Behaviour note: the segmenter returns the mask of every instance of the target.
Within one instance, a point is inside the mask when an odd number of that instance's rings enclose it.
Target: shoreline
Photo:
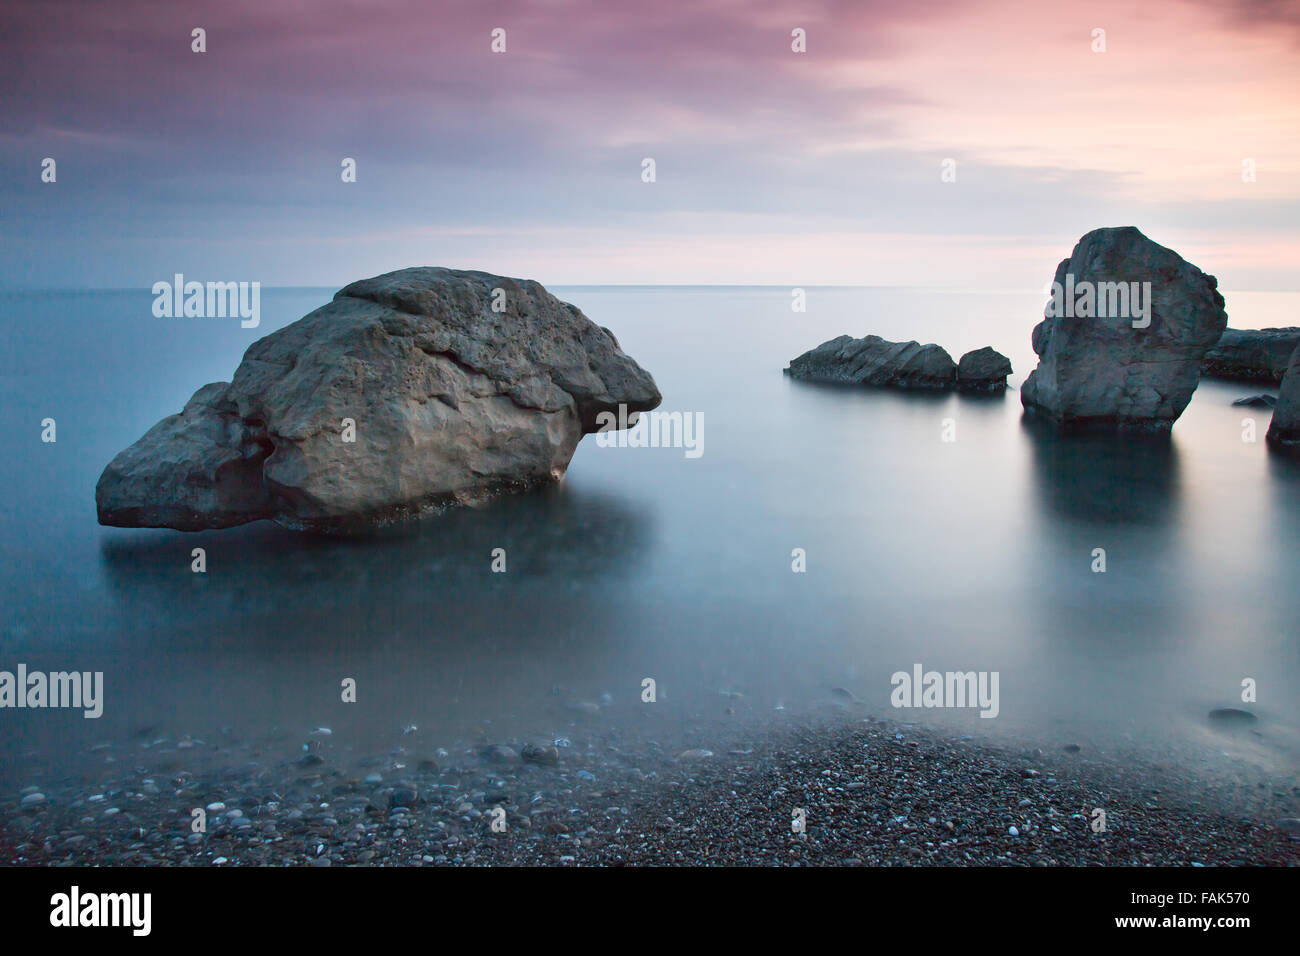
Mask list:
[[[1067,865],[1300,866],[1300,796],[1294,777],[1251,781],[1204,777],[1183,765],[1067,747],[1046,750],[1017,743],[981,741],[941,729],[842,713],[801,715],[783,726],[737,727],[719,733],[713,750],[672,748],[614,731],[437,750],[397,745],[386,754],[359,756],[316,736],[302,750],[263,741],[241,745],[253,759],[201,768],[201,749],[183,740],[107,762],[94,783],[71,780],[42,792],[29,787],[0,801],[0,865],[242,866],[319,865]],[[193,810],[202,807],[207,832],[191,833]],[[1097,809],[1104,810],[1104,831],[1094,831]],[[804,833],[795,832],[796,811],[802,811]]]

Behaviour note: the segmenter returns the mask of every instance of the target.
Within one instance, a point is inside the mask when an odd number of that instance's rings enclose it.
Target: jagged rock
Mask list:
[[[1202,369],[1203,376],[1238,381],[1280,383],[1292,354],[1300,344],[1300,328],[1289,327],[1258,330],[1226,329],[1218,342],[1206,355]]]
[[[1097,229],[1085,235],[1056,270],[1053,302],[1033,332],[1032,343],[1041,360],[1021,388],[1022,403],[1028,412],[1041,415],[1059,427],[1096,425],[1161,431],[1169,429],[1185,408],[1197,386],[1205,353],[1219,340],[1228,321],[1215,279],[1131,227]],[[1062,314],[1061,304],[1073,308],[1073,314]],[[1127,295],[1120,297],[1120,282]]]
[[[95,490],[102,525],[162,527],[191,531],[270,519],[289,527],[328,530],[378,522],[559,479],[583,434],[595,431],[601,411],[645,411],[660,404],[653,378],[622,352],[613,335],[587,319],[577,307],[559,301],[536,282],[440,268],[413,268],[353,283],[337,293],[332,302],[250,346],[230,383],[213,383],[198,390],[182,412],[160,422],[107,466]]]
[[[914,341],[903,343],[888,342],[879,336],[871,335],[858,339],[843,335],[826,342],[792,360],[786,372],[796,379],[819,382],[881,386],[914,389],[944,390],[956,386],[957,369],[949,354],[937,344],[921,345]]]
[[[1300,452],[1300,346],[1298,346],[1291,357],[1280,387],[1277,401],[1266,437],[1267,441],[1275,447],[1293,452]]]
[[[960,389],[967,391],[1001,391],[1005,389],[1007,376],[1012,373],[1012,366],[1008,358],[989,346],[963,354],[958,363],[957,374],[957,384]]]
[[[1271,408],[1275,406],[1277,402],[1276,397],[1266,394],[1260,394],[1237,399],[1232,402],[1233,406],[1253,407],[1264,408]]]

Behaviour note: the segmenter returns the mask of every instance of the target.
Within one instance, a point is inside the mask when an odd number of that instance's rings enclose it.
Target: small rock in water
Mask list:
[[[1256,715],[1248,711],[1237,708],[1217,708],[1210,711],[1208,716],[1210,720],[1224,726],[1242,726],[1255,723],[1257,719]]]
[[[1259,394],[1238,399],[1233,402],[1233,406],[1259,407],[1262,408],[1272,408],[1276,406],[1277,401],[1276,397],[1268,394]]]
[[[1071,743],[1064,746],[1064,751],[1068,753],[1078,753],[1081,749],[1079,745]]]
[[[498,763],[505,763],[512,762],[519,759],[519,753],[512,748],[506,745],[495,745],[488,748],[485,753],[488,760]]]
[[[994,393],[1005,390],[1007,377],[1014,371],[1009,359],[989,346],[963,354],[959,359],[957,370],[957,387],[963,391],[986,392]]]
[[[1013,837],[1017,837],[1021,834],[1017,827],[1013,825],[1008,828],[1008,834]]]
[[[46,797],[41,792],[32,792],[23,797],[21,801],[21,807],[25,809],[32,809],[45,803]]]

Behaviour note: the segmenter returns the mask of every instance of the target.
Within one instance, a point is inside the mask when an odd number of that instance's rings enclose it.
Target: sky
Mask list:
[[[1300,290],[1300,0],[1061,0],[807,0],[430,2],[265,0],[84,2],[8,0],[0,9],[0,287],[147,287],[180,271],[188,279],[331,287],[414,264],[470,268],[554,284],[908,285],[998,290],[1042,288],[1082,233],[1101,226],[1135,225],[1235,289]],[[356,160],[356,182],[342,181],[343,159]],[[192,51],[194,28],[206,30],[206,52]],[[55,182],[42,182],[44,159],[55,159]],[[505,52],[492,50],[495,29],[504,30]],[[804,30],[806,51],[795,52],[793,31]],[[654,182],[644,181],[644,160],[654,159]]]

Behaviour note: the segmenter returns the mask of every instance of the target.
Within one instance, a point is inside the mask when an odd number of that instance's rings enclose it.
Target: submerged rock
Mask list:
[[[1228,321],[1215,279],[1132,227],[1096,229],[1081,238],[1071,255],[1056,268],[1053,300],[1033,332],[1033,348],[1041,360],[1020,389],[1025,410],[1039,414],[1060,427],[1096,425],[1163,431],[1169,429],[1192,398],[1207,351],[1219,341]]]
[[[538,282],[427,266],[403,270],[350,284],[335,295],[332,302],[250,346],[230,383],[214,383],[199,389],[181,413],[164,419],[107,465],[95,491],[100,524],[195,531],[269,519],[291,528],[327,530],[373,523],[561,478],[583,434],[597,431],[597,415],[625,405],[629,413],[655,408],[662,399],[653,379],[620,349],[613,335],[546,291]]]
[[[963,354],[958,363],[957,376],[957,386],[964,391],[980,391],[995,392],[1004,390],[1007,384],[1006,379],[1012,372],[1012,366],[1008,358],[989,346]]]
[[[1268,393],[1244,397],[1233,401],[1232,406],[1271,408],[1275,406],[1277,402],[1276,396],[1268,395]]]
[[[826,342],[792,360],[786,371],[794,378],[808,381],[918,389],[945,390],[956,385],[957,367],[947,351],[935,344],[921,345],[914,341],[903,343],[888,342],[879,336],[871,335],[858,339],[843,335]]]
[[[1275,447],[1294,452],[1300,452],[1300,347],[1297,347],[1292,355],[1280,387],[1277,402],[1266,438],[1269,443]]]
[[[502,745],[492,745],[484,749],[483,756],[491,762],[496,763],[512,763],[520,758],[520,753],[510,746],[501,744]]]
[[[1264,382],[1277,384],[1281,382],[1291,356],[1300,344],[1300,326],[1257,330],[1226,329],[1217,344],[1206,353],[1201,374],[1207,377],[1250,382]]]
[[[692,761],[708,759],[714,756],[713,752],[707,749],[697,748],[699,749],[689,749],[680,753],[677,758],[680,761]]]
[[[520,753],[521,757],[524,762],[553,766],[559,763],[559,750],[554,746],[529,743],[524,745]]]

